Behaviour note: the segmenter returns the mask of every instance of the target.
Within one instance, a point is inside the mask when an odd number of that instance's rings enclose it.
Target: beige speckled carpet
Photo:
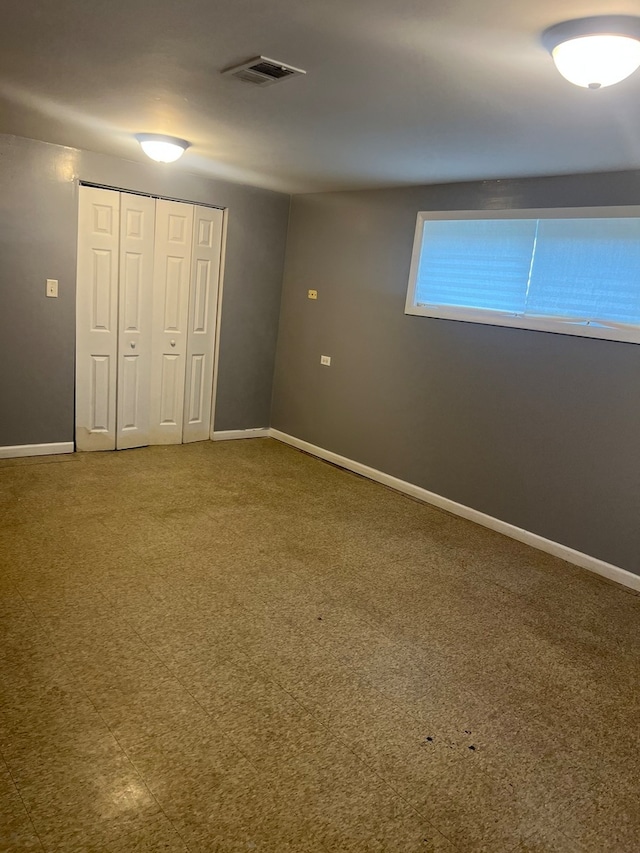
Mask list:
[[[640,849],[640,630],[640,597],[567,564],[266,439],[3,462],[0,472],[0,852],[41,851],[68,853],[194,853],[323,851],[635,853]]]

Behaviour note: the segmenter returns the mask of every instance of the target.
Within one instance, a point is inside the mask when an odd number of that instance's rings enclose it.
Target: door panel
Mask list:
[[[193,205],[159,199],[156,203],[155,261],[153,320],[150,421],[150,444],[182,443],[188,311],[194,210]]]
[[[181,331],[181,310],[183,307],[183,300],[185,288],[185,284],[188,280],[185,258],[171,256],[166,258],[164,313],[162,327],[165,332]]]
[[[140,423],[139,403],[140,387],[139,375],[140,371],[140,358],[136,356],[123,356],[121,379],[118,389],[119,415],[119,433],[126,433],[136,428]]]
[[[177,355],[164,355],[162,361],[160,412],[160,422],[162,426],[173,427],[179,427],[179,415],[181,411],[181,401],[178,393],[181,387],[181,376],[183,365],[183,359]]]
[[[111,360],[109,356],[91,355],[91,372],[89,397],[90,401],[90,431],[98,433],[107,433],[109,429],[110,418],[109,395],[109,387]]]
[[[150,443],[149,427],[152,344],[152,316],[154,273],[155,200],[121,192],[119,286],[119,325],[117,411],[117,448],[122,449],[142,446]]]
[[[117,332],[119,229],[120,196],[117,192],[86,187],[79,187],[79,220],[77,269],[76,356],[76,444],[77,450],[108,450],[116,447],[116,369],[118,336]]]
[[[208,439],[210,435],[214,357],[222,237],[223,211],[214,209],[196,206],[194,212],[193,245],[187,347],[183,441],[188,442]]]
[[[203,376],[204,362],[205,360],[203,355],[193,355],[191,359],[191,364],[187,367],[190,378],[190,383],[187,391],[189,403],[186,413],[186,419],[185,424],[193,424],[202,421],[203,417],[204,391]]]
[[[112,332],[113,274],[112,266],[114,262],[113,251],[93,248],[91,252],[91,263],[92,267],[90,283],[91,291],[91,331]]]
[[[121,328],[124,332],[140,330],[142,319],[142,308],[141,301],[143,293],[143,267],[141,254],[126,252],[122,269],[123,277],[122,294],[123,298],[120,307],[122,314]]]

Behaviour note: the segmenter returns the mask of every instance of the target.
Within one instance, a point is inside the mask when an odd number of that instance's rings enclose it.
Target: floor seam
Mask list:
[[[0,758],[5,766],[17,795],[19,798],[25,813],[33,830],[34,834],[38,841],[42,849],[46,853],[47,849],[42,840],[33,820],[32,815],[25,802],[21,792],[16,782],[12,771],[1,749],[0,751]]]

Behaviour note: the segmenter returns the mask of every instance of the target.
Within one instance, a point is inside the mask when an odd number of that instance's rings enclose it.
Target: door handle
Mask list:
[[[175,347],[176,346],[176,342],[175,340],[171,340],[170,343],[171,347]]]
[[[130,344],[130,347],[135,350],[136,344],[133,340]]]

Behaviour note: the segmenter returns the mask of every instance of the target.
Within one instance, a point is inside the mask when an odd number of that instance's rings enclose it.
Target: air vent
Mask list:
[[[250,83],[254,85],[265,86],[273,84],[294,76],[305,75],[306,71],[302,70],[263,56],[259,56],[241,64],[224,70],[222,74],[226,76],[231,76],[244,82]]]

